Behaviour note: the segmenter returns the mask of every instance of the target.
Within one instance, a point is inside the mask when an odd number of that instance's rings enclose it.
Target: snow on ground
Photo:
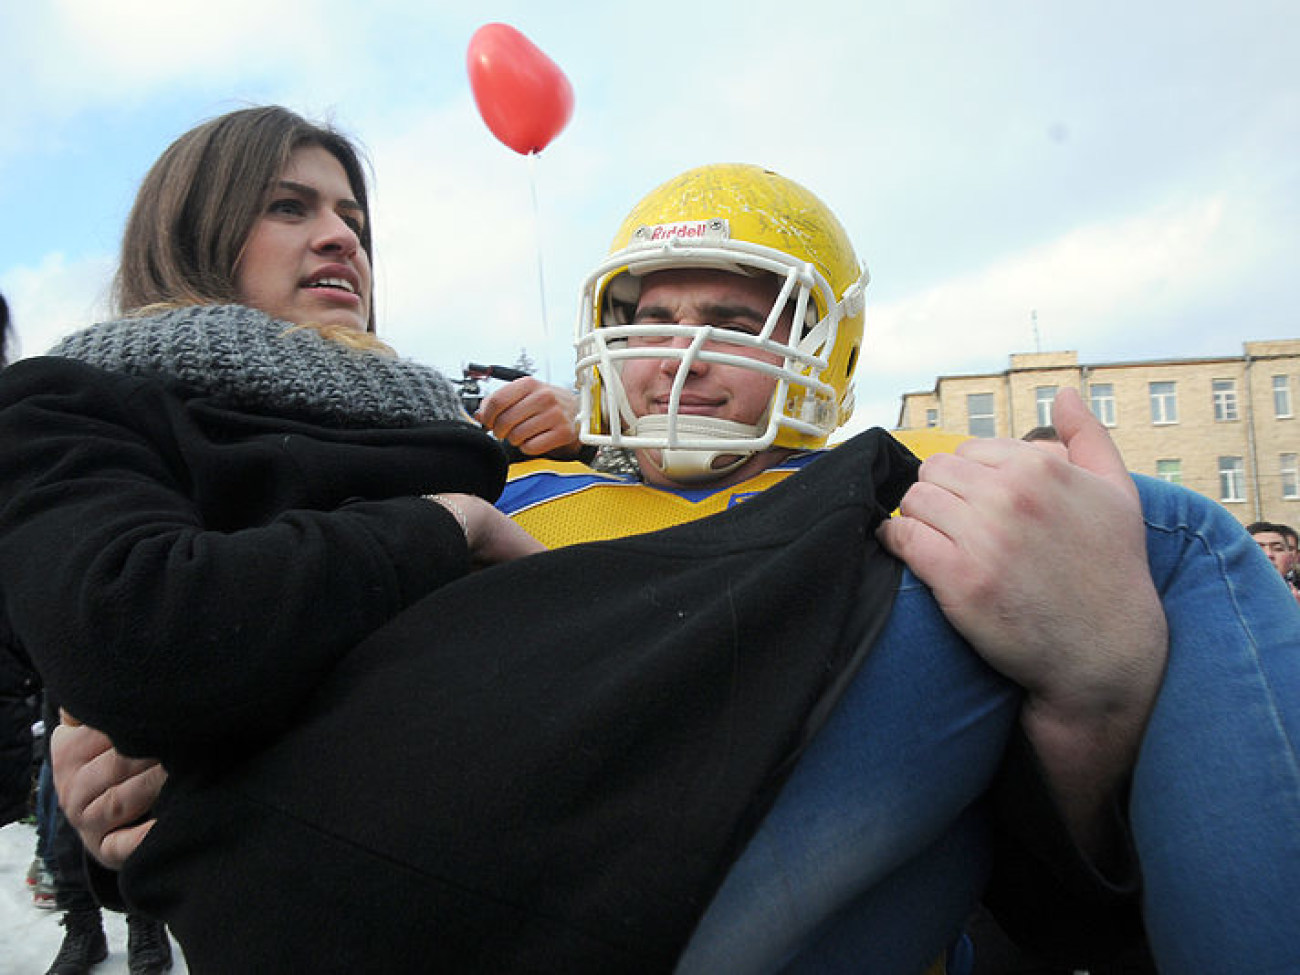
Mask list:
[[[60,911],[39,909],[34,906],[25,878],[34,853],[36,838],[35,826],[12,824],[0,828],[0,975],[43,975],[58,952],[64,930],[59,923]],[[93,969],[94,975],[127,975],[127,965],[125,916],[106,911],[104,917],[110,952],[107,960]],[[185,975],[187,969],[173,939],[174,975]]]

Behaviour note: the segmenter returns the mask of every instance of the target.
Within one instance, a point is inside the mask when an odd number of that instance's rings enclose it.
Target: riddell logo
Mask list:
[[[643,243],[665,242],[670,240],[715,239],[726,239],[729,235],[728,220],[714,219],[639,227],[633,235],[636,240]]]
[[[695,223],[654,226],[649,239],[656,241],[672,238],[690,238],[701,237],[705,235],[706,225],[704,221]]]

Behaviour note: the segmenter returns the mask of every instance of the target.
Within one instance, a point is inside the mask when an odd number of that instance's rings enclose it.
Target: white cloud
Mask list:
[[[1258,245],[1251,246],[1243,213],[1233,211],[1230,201],[1218,197],[1158,210],[1117,222],[1081,227],[1042,247],[1008,257],[976,273],[953,279],[922,293],[895,300],[872,311],[871,357],[878,367],[910,371],[928,362],[941,371],[995,366],[1008,352],[1032,349],[1031,315],[1036,310],[1049,347],[1122,335],[1140,321],[1165,320],[1233,277],[1256,256]]]
[[[1240,287],[1239,278],[1271,248],[1275,233],[1266,225],[1257,223],[1247,201],[1219,196],[1158,208],[1133,218],[1081,227],[1040,247],[1007,257],[973,273],[869,307],[863,361],[858,371],[859,407],[850,428],[855,431],[870,425],[893,425],[901,393],[931,387],[937,376],[970,372],[1001,372],[1013,352],[1034,351],[1036,337],[1044,350],[1075,350],[1084,361],[1149,355],[1139,340],[1143,331],[1187,319],[1210,294]],[[1039,336],[1033,330],[1036,312]]]
[[[70,262],[60,253],[47,254],[36,266],[9,268],[0,280],[0,286],[10,307],[18,347],[12,358],[42,354],[61,337],[108,316],[110,284],[114,261],[108,256],[91,257]]]
[[[49,43],[57,49],[59,57],[42,61],[38,81],[49,90],[99,100],[179,82],[189,87],[217,79],[244,79],[309,65],[320,52],[332,56],[341,42],[317,5],[300,0],[278,0],[272,8],[263,0],[223,0],[218,4],[196,0],[113,0],[57,0],[50,4]]]

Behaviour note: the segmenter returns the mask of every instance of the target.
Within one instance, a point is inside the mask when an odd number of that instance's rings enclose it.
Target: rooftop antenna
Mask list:
[[[1035,349],[1036,353],[1042,353],[1041,338],[1038,326],[1038,318],[1036,309],[1031,310],[1031,318]]]

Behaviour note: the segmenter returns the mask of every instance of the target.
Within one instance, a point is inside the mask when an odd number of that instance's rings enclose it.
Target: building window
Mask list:
[[[968,431],[971,436],[978,437],[996,437],[996,422],[994,412],[994,394],[990,393],[967,394]]]
[[[926,413],[926,428],[937,428],[939,425],[939,410],[936,408],[927,408]]]
[[[1178,422],[1177,411],[1177,404],[1176,383],[1172,381],[1149,382],[1152,424],[1171,424]]]
[[[1051,415],[1052,404],[1057,393],[1057,386],[1041,386],[1036,388],[1036,414],[1038,426],[1050,426],[1052,422]]]
[[[1238,456],[1219,457],[1220,500],[1226,502],[1238,502],[1245,501],[1245,475],[1243,458]]]
[[[1157,459],[1156,476],[1160,479],[1169,483],[1182,485],[1181,459]]]
[[[1300,499],[1300,470],[1298,470],[1298,455],[1294,453],[1282,453],[1280,457],[1281,489],[1283,498],[1289,500]]]
[[[1097,419],[1104,425],[1108,427],[1116,427],[1116,415],[1113,383],[1095,383],[1089,385],[1091,409]]]
[[[1238,420],[1236,381],[1231,379],[1217,379],[1212,381],[1212,388],[1215,420],[1219,422],[1229,422]]]
[[[1272,377],[1272,385],[1275,414],[1276,418],[1289,418],[1293,417],[1291,398],[1290,377],[1285,375]]]

